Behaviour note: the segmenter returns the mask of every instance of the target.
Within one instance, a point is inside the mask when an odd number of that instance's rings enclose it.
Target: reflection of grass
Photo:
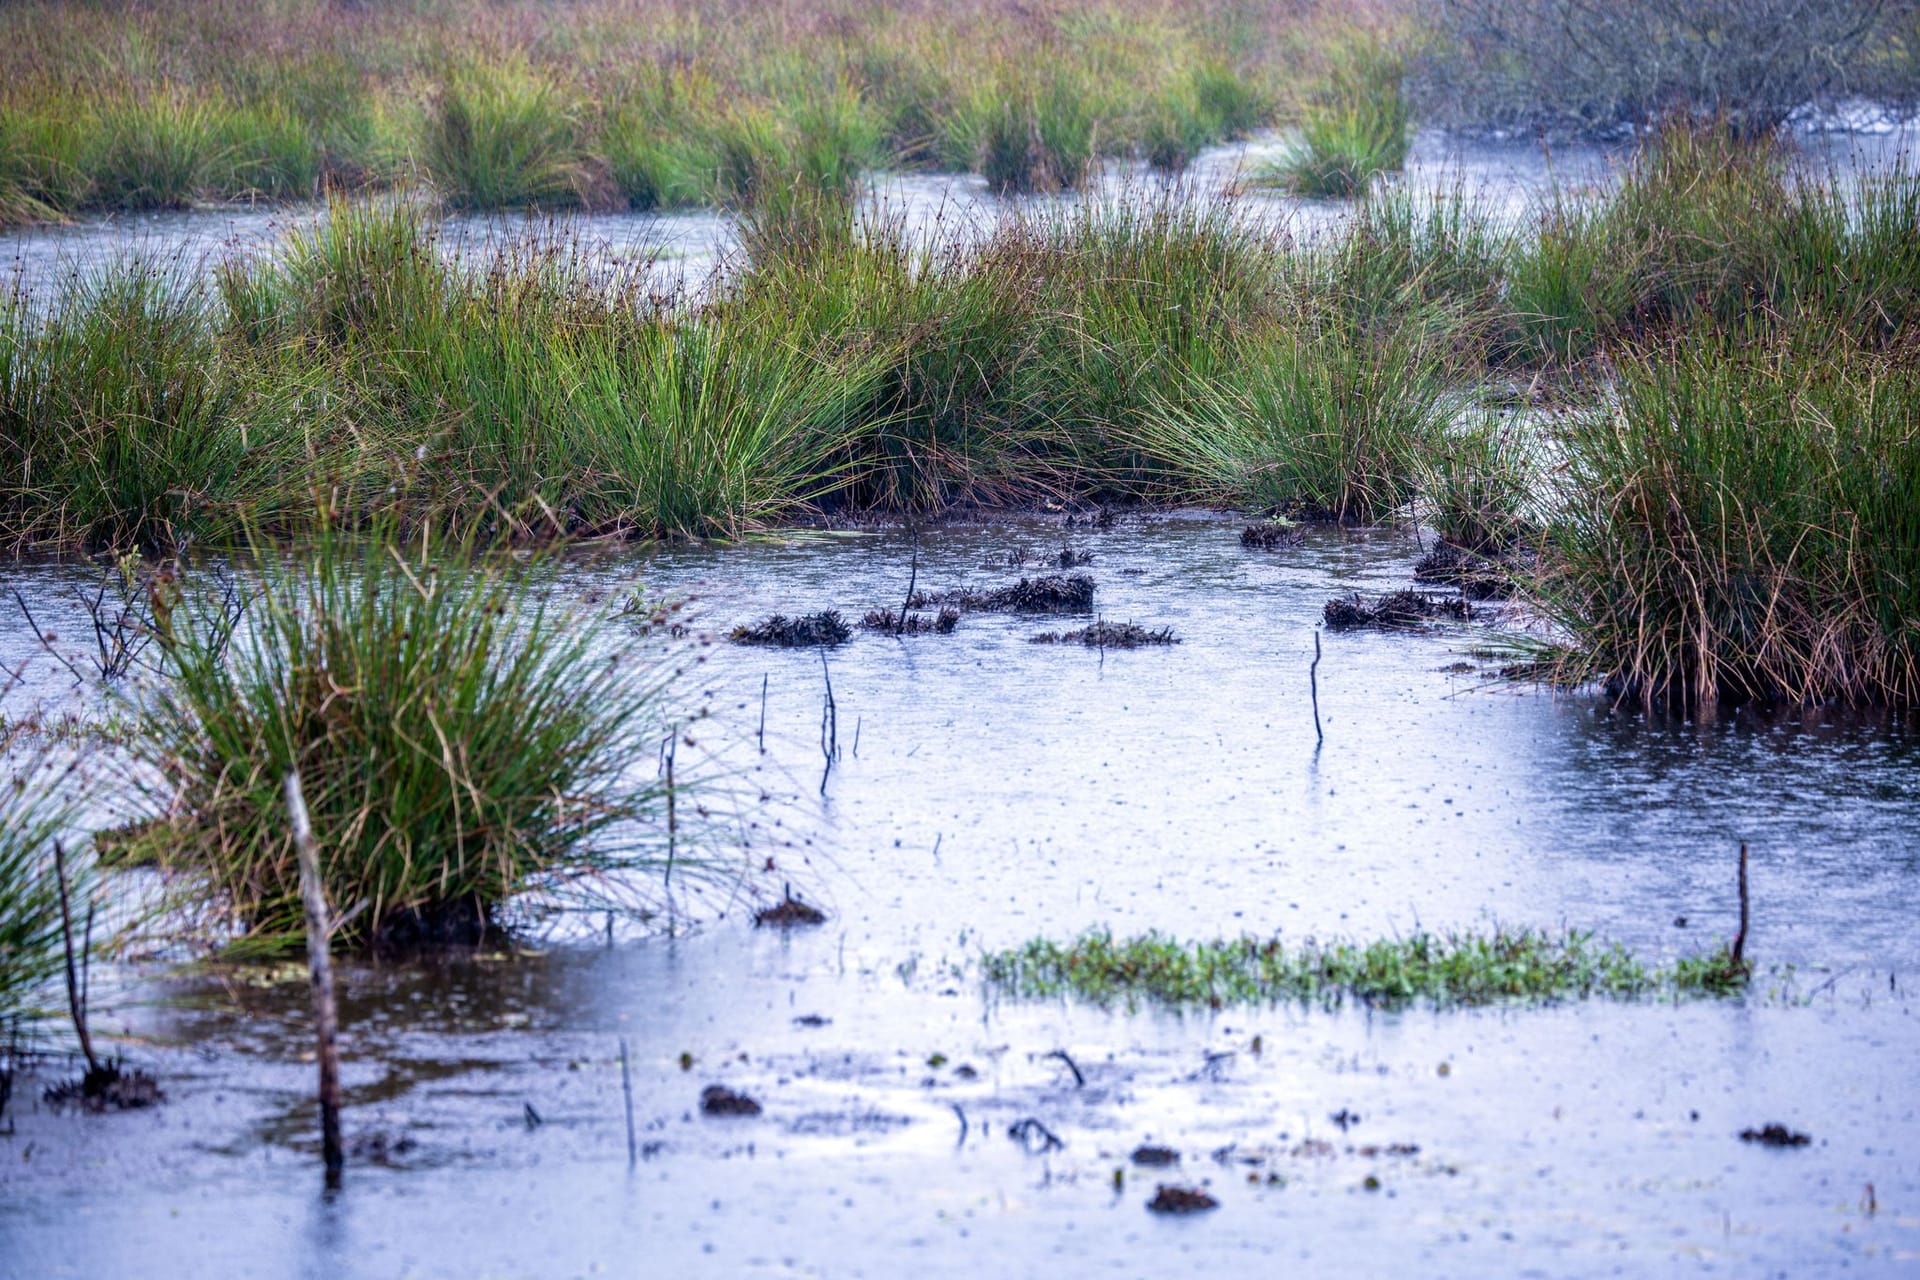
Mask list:
[[[1303,942],[1297,945],[1253,937],[1187,944],[1157,933],[1119,941],[1106,931],[1092,931],[1064,945],[1037,939],[1019,948],[986,956],[984,970],[989,983],[1018,996],[1040,998],[1068,995],[1102,1004],[1149,1002],[1213,1007],[1294,1001],[1334,1006],[1349,998],[1392,1007],[1425,1000],[1442,1006],[1600,996],[1627,997],[1664,994],[1727,995],[1743,989],[1746,976],[1735,971],[1725,950],[1707,958],[1682,960],[1670,967],[1649,966],[1618,945],[1598,942],[1588,933],[1497,929],[1489,933],[1419,934],[1367,944]]]

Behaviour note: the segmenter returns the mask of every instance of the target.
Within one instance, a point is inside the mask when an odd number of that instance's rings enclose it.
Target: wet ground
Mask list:
[[[133,249],[197,273],[221,261],[258,254],[320,212],[311,205],[264,205],[191,211],[85,217],[68,224],[0,234],[0,281],[45,296],[65,277],[119,259]],[[699,290],[717,265],[738,249],[731,221],[710,209],[659,214],[469,215],[448,218],[441,248],[471,261],[485,261],[501,243],[522,243],[529,234],[567,239],[595,266],[642,272],[658,291]],[[1610,182],[1625,152],[1625,147],[1470,139],[1429,130],[1418,135],[1400,181],[1416,189],[1466,194],[1498,221],[1520,220],[1553,187],[1576,190]],[[871,177],[868,215],[897,222],[909,232],[963,241],[986,234],[1008,209],[1074,203],[1085,195],[997,198],[977,175],[883,173]],[[1248,181],[1291,147],[1290,134],[1265,133],[1245,142],[1206,150],[1180,181],[1201,197],[1236,190],[1251,218],[1304,237],[1346,221],[1352,202],[1296,199]],[[1799,164],[1820,174],[1883,170],[1911,160],[1920,122],[1865,131],[1807,132],[1798,135]],[[1106,196],[1156,190],[1162,180],[1139,165],[1107,165],[1097,189]]]
[[[160,965],[109,972],[95,1025],[168,1090],[161,1109],[101,1117],[51,1114],[24,1080],[0,1162],[0,1275],[1178,1275],[1276,1264],[1432,1275],[1905,1275],[1920,1269],[1920,1030],[1909,989],[1920,957],[1920,740],[1899,724],[1729,716],[1704,727],[1610,714],[1596,699],[1498,684],[1478,625],[1323,636],[1318,749],[1306,679],[1316,621],[1329,595],[1406,585],[1419,549],[1404,533],[1313,531],[1299,549],[1244,551],[1237,521],[1199,513],[1067,531],[1054,522],[927,531],[919,541],[922,590],[1006,586],[1008,550],[1090,550],[1100,616],[1175,629],[1182,644],[1124,652],[1028,643],[1061,619],[968,614],[953,634],[895,639],[861,632],[829,655],[843,755],[820,795],[820,653],[710,645],[689,692],[715,713],[697,731],[742,791],[771,796],[751,856],[833,915],[817,930],[754,930],[745,900],[710,895],[690,931],[556,938],[539,954],[344,970],[347,1131],[358,1147],[338,1195],[321,1191],[303,974],[296,968],[171,975]],[[1588,927],[1657,959],[1709,950],[1733,931],[1736,848],[1753,848],[1755,991],[1735,1002],[1599,1003],[1462,1012],[1264,1009],[1175,1014],[995,1000],[968,970],[980,950],[1084,929],[1333,937],[1504,924]],[[910,563],[905,536],[803,533],[732,548],[679,548],[574,565],[562,591],[687,596],[695,629],[717,634],[770,613],[898,607]],[[1205,1186],[1221,1207],[1183,1218],[1146,1211],[1159,1183]],[[712,1083],[747,1092],[765,1107],[757,1118],[703,1117],[699,1094]],[[1813,1138],[1801,1149],[1742,1143],[1739,1132],[1778,1121]],[[618,1053],[629,1047],[638,1161],[629,1169]],[[51,616],[63,568],[13,573]],[[1127,1155],[1145,1142],[1178,1150],[1177,1168],[1134,1168]],[[63,685],[43,662],[22,697],[58,705]],[[0,616],[0,654],[22,655],[23,623]],[[755,745],[764,677],[767,753]]]

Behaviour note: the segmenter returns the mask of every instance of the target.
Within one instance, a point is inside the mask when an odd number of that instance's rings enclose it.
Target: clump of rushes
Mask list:
[[[75,806],[63,796],[73,784],[68,771],[37,758],[0,780],[0,1026],[6,1026],[35,1012],[42,1005],[46,985],[59,973],[64,957],[60,891],[53,849],[53,840],[69,835]],[[83,904],[87,894],[84,885],[74,884],[69,899]],[[70,875],[79,875],[78,868],[70,867]]]
[[[943,149],[949,158],[979,173],[996,192],[1050,192],[1078,185],[1093,165],[1097,154],[1097,125],[1088,104],[1089,87],[1059,69],[1020,81],[1006,77],[982,86],[945,121]]]
[[[1498,557],[1537,537],[1540,442],[1524,417],[1501,418],[1488,414],[1472,414],[1453,424],[1439,443],[1419,457],[1420,486],[1434,531],[1448,544],[1480,556]]]
[[[54,544],[170,550],[183,538],[217,525],[251,462],[272,457],[273,425],[265,414],[250,436],[248,420],[263,407],[246,396],[235,366],[222,356],[206,292],[172,265],[131,258],[86,275],[48,316],[16,297],[0,307],[0,533],[13,545]]]
[[[1552,614],[1579,642],[1579,651],[1560,656],[1560,678],[1575,681],[1604,673],[1619,697],[1702,710],[1723,702],[1910,704],[1920,699],[1920,402],[1920,380],[1911,369],[1812,336],[1772,341],[1705,335],[1618,358],[1614,403],[1572,419],[1565,436],[1566,472],[1553,499],[1544,566],[1544,598]]]
[[[1370,524],[1387,519],[1414,497],[1423,459],[1443,443],[1452,393],[1446,387],[1444,353],[1422,325],[1405,324],[1370,333],[1337,308],[1286,319],[1247,338],[1226,380],[1188,377],[1178,399],[1156,392],[1157,412],[1146,415],[1134,432],[1142,448],[1199,493],[1225,502],[1349,523]]]
[[[578,204],[589,189],[579,139],[578,112],[557,83],[520,56],[492,62],[472,62],[453,67],[446,75],[427,125],[421,158],[440,195],[459,208],[481,209]]]
[[[209,904],[245,948],[269,949],[298,942],[303,932],[299,877],[281,787],[288,771],[299,772],[319,845],[327,896],[346,921],[335,939],[344,946],[474,943],[502,927],[508,906],[626,909],[645,904],[641,873],[659,873],[670,854],[666,785],[651,765],[665,725],[666,672],[649,660],[608,649],[595,619],[562,610],[540,586],[541,565],[503,562],[417,538],[399,546],[386,527],[370,539],[348,539],[324,524],[307,552],[269,564],[242,626],[226,611],[174,607],[163,641],[168,677],[145,708],[142,735],[132,748],[154,816],[128,836],[127,856],[159,866],[182,904]],[[683,832],[675,874],[698,873]]]
[[[1293,1002],[1336,1007],[1349,998],[1392,1008],[1423,1001],[1442,1006],[1548,1001],[1571,998],[1733,994],[1744,988],[1745,976],[1726,952],[1665,967],[1649,966],[1618,945],[1596,941],[1591,933],[1499,929],[1487,933],[1417,934],[1365,944],[1306,941],[1296,945],[1254,937],[1187,944],[1157,933],[1124,940],[1095,929],[1064,945],[1041,939],[984,957],[983,970],[988,983],[1026,999],[1070,996],[1100,1004],[1218,1007]]]
[[[1376,45],[1361,45],[1334,57],[1326,78],[1301,105],[1300,138],[1287,155],[1256,176],[1259,181],[1310,197],[1349,198],[1363,194],[1377,176],[1402,169],[1410,147],[1410,117],[1403,89],[1404,64],[1398,55]]]

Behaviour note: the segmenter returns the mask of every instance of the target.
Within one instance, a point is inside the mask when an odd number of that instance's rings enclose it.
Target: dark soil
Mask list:
[[[43,1093],[43,1100],[58,1110],[74,1104],[88,1112],[97,1114],[110,1110],[133,1110],[149,1108],[165,1101],[165,1095],[153,1077],[141,1070],[127,1070],[119,1059],[113,1059],[91,1069],[77,1079],[50,1087]]]
[[[1137,1166],[1148,1167],[1166,1167],[1178,1164],[1181,1159],[1180,1153],[1171,1147],[1152,1145],[1141,1145],[1130,1154],[1130,1161]]]
[[[1241,544],[1244,548],[1267,550],[1297,547],[1304,543],[1304,531],[1292,522],[1284,521],[1263,521],[1246,526],[1240,537]]]
[[[754,626],[737,627],[729,637],[734,643],[782,647],[836,646],[851,638],[851,630],[837,611],[828,610],[813,614],[790,618],[777,614]]]
[[[700,1105],[702,1113],[708,1116],[731,1117],[760,1115],[763,1109],[760,1103],[751,1097],[716,1083],[701,1090]]]
[[[875,610],[866,613],[860,624],[863,629],[887,634],[910,635],[933,634],[949,634],[954,631],[961,616],[957,607],[945,606],[935,615],[907,613],[903,625],[899,611]]]
[[[1095,580],[1085,575],[1048,575],[1031,579],[1023,578],[1012,586],[988,592],[957,591],[935,594],[916,593],[908,600],[908,607],[953,606],[963,610],[980,612],[1077,613],[1091,611],[1095,590]]]
[[[1180,643],[1169,627],[1151,630],[1130,622],[1118,623],[1100,621],[1086,628],[1064,632],[1046,632],[1031,637],[1031,643],[1060,644],[1081,644],[1088,647],[1128,649],[1154,645],[1168,645]]]
[[[490,914],[485,903],[475,894],[455,899],[392,911],[382,917],[374,930],[371,940],[373,950],[382,954],[404,954],[441,948],[461,948],[478,947],[484,943],[490,928]]]
[[[1777,1148],[1803,1147],[1810,1144],[1812,1138],[1808,1134],[1793,1130],[1779,1123],[1770,1123],[1758,1129],[1747,1128],[1739,1135],[1742,1141]]]
[[[1357,592],[1330,600],[1325,606],[1324,619],[1329,628],[1336,630],[1370,628],[1391,630],[1414,628],[1436,620],[1469,620],[1471,616],[1470,604],[1462,598],[1407,590],[1380,596],[1368,596]]]
[[[823,924],[827,917],[821,910],[793,896],[789,887],[780,903],[758,911],[754,915],[755,927],[776,927],[785,928]]]
[[[1159,1184],[1147,1207],[1150,1211],[1162,1214],[1188,1214],[1207,1211],[1217,1208],[1219,1202],[1207,1192],[1201,1189]]]
[[[1450,543],[1440,542],[1416,564],[1414,579],[1425,584],[1457,587],[1468,600],[1506,599],[1514,592],[1517,572],[1524,567],[1523,553],[1516,551],[1500,558],[1465,549]]]

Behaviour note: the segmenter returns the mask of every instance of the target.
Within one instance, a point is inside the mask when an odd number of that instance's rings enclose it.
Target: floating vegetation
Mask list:
[[[756,927],[790,928],[797,926],[810,926],[823,924],[827,918],[826,914],[818,908],[794,896],[790,886],[785,890],[782,900],[775,905],[756,911],[753,916]]]
[[[1031,637],[1031,642],[1038,644],[1078,644],[1093,648],[1117,648],[1128,649],[1148,646],[1176,644],[1180,642],[1170,628],[1149,629],[1131,622],[1114,623],[1101,620],[1086,628],[1062,632],[1046,632]]]
[[[1162,1214],[1183,1215],[1208,1211],[1218,1207],[1219,1201],[1204,1189],[1164,1184],[1160,1184],[1146,1207],[1154,1213]]]
[[[962,614],[958,608],[948,605],[932,615],[900,611],[874,610],[867,613],[861,621],[862,628],[871,631],[898,635],[949,634],[955,630]]]
[[[1747,1128],[1739,1134],[1741,1141],[1776,1148],[1795,1148],[1810,1145],[1812,1140],[1809,1134],[1793,1130],[1780,1123],[1769,1123],[1759,1129]]]
[[[1243,529],[1240,538],[1241,546],[1251,549],[1269,550],[1298,547],[1304,543],[1304,531],[1292,521],[1278,520],[1268,520],[1250,524]]]
[[[1439,542],[1415,564],[1414,577],[1418,583],[1454,587],[1469,601],[1505,599],[1513,594],[1519,584],[1520,567],[1508,557],[1493,557],[1466,550],[1448,542]]]
[[[1334,1007],[1349,998],[1393,1007],[1424,1000],[1441,1006],[1544,1001],[1595,996],[1726,995],[1745,989],[1746,973],[1725,950],[1704,958],[1681,959],[1670,967],[1649,967],[1618,944],[1597,942],[1591,933],[1499,929],[1489,933],[1416,934],[1367,944],[1304,942],[1291,946],[1278,940],[1252,937],[1189,944],[1155,933],[1120,941],[1104,930],[1091,931],[1064,945],[1042,939],[984,957],[983,972],[989,984],[1026,999],[1073,996],[1103,1005],[1153,1003],[1215,1007],[1295,1001]]]
[[[1329,600],[1323,611],[1325,623],[1333,630],[1374,629],[1394,630],[1415,628],[1431,622],[1446,620],[1466,621],[1471,619],[1471,607],[1464,598],[1407,590],[1381,595],[1371,596],[1356,592]]]
[[[761,1115],[764,1108],[757,1100],[746,1094],[715,1083],[704,1088],[700,1097],[700,1109],[704,1115],[718,1117],[747,1117]]]
[[[776,614],[758,624],[736,628],[729,637],[734,643],[780,647],[838,646],[851,638],[852,631],[837,611],[828,610],[817,613],[792,617]]]
[[[914,593],[908,607],[947,605],[974,612],[1063,613],[1087,612],[1092,608],[1096,585],[1091,577],[1084,575],[1049,575],[1030,579],[1022,577],[1015,585],[986,592],[956,591],[937,594]]]

